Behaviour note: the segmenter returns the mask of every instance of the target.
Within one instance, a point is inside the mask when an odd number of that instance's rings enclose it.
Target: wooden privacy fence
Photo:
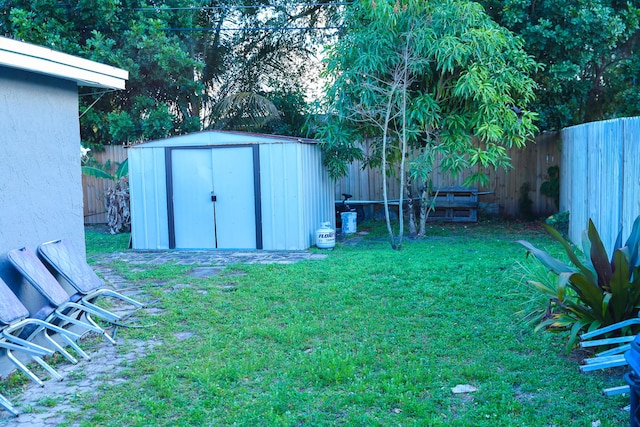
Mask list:
[[[82,179],[84,202],[84,220],[85,224],[102,224],[107,223],[105,201],[105,193],[109,187],[113,182],[109,180],[82,175]],[[102,165],[109,160],[114,167],[111,173],[114,173],[117,165],[123,162],[127,157],[126,151],[123,146],[104,146],[104,152],[91,151],[93,155]]]
[[[490,184],[479,188],[478,199],[481,209],[493,214],[509,217],[520,217],[521,190],[524,184],[530,189],[525,193],[531,204],[531,214],[537,217],[546,216],[558,212],[553,199],[539,192],[542,184],[549,179],[547,172],[550,166],[559,166],[559,133],[542,134],[533,142],[528,143],[525,149],[509,149],[508,154],[512,160],[513,168],[506,170],[486,170]],[[361,162],[355,162],[349,166],[349,174],[335,183],[335,198],[340,201],[342,193],[350,193],[355,201],[382,201],[382,176],[379,170],[362,168]],[[111,183],[107,180],[83,176],[84,201],[84,217],[87,224],[106,223],[104,200],[104,193]],[[128,157],[123,146],[105,146],[105,152],[92,153],[101,164],[109,160],[115,164],[123,161]],[[465,178],[477,170],[472,168],[456,179],[439,173],[434,174],[434,186],[439,187],[459,187]],[[388,198],[397,200],[399,196],[399,182],[394,176],[388,179]]]
[[[526,145],[525,149],[513,148],[507,151],[512,160],[513,168],[506,170],[483,170],[489,177],[489,186],[479,188],[478,197],[481,209],[490,213],[508,217],[522,216],[520,209],[523,185],[528,188],[524,197],[530,201],[530,215],[537,217],[545,216],[558,212],[553,199],[541,193],[540,188],[545,181],[549,180],[548,169],[552,166],[559,166],[560,159],[559,150],[559,133],[545,133]],[[382,173],[378,170],[362,168],[362,162],[355,162],[350,165],[348,175],[336,182],[335,196],[338,201],[343,193],[352,194],[353,200],[383,201]],[[456,178],[443,174],[438,171],[434,172],[433,181],[435,187],[459,187],[466,178],[479,169],[473,167]],[[399,196],[399,181],[396,176],[387,179],[388,189],[388,198],[397,200]],[[416,187],[413,194],[418,195]]]
[[[610,253],[619,230],[623,229],[623,239],[627,238],[634,220],[640,213],[640,117],[635,117],[597,122],[584,124],[567,128],[562,131],[562,157],[560,210],[570,212],[569,237],[575,243],[580,244],[582,232],[587,228],[588,220],[592,219],[600,234],[605,246]]]

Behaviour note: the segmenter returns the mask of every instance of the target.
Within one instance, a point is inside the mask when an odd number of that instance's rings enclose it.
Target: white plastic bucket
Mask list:
[[[342,234],[354,234],[357,230],[357,212],[341,212],[342,228]]]

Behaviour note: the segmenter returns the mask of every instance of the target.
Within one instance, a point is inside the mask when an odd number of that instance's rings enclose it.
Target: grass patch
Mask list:
[[[86,249],[88,257],[99,254],[124,251],[129,248],[130,234],[128,233],[124,233],[113,235],[109,234],[107,227],[102,225],[93,225],[91,226],[86,226],[85,229]]]
[[[487,223],[465,226],[431,226],[429,236],[420,240],[405,240],[403,252],[392,251],[378,225],[363,225],[371,233],[355,246],[348,239],[326,253],[328,258],[289,265],[236,265],[228,268],[235,274],[196,279],[187,274],[189,266],[178,265],[113,267],[150,293],[160,311],[151,316],[156,328],[123,330],[118,335],[123,343],[127,337],[162,341],[125,371],[127,383],[105,386],[99,395],[85,402],[89,410],[73,416],[79,425],[132,426],[154,425],[325,426],[586,426],[600,419],[602,427],[628,424],[628,413],[622,410],[629,398],[600,396],[600,388],[623,382],[604,373],[579,374],[575,361],[565,355],[561,337],[545,334],[535,335],[515,313],[522,309],[520,283],[511,280],[526,251],[513,241],[521,238],[560,253],[538,228],[510,223]],[[456,395],[450,390],[460,383],[477,387],[477,392]],[[89,253],[98,253],[95,243],[103,240],[87,236]]]

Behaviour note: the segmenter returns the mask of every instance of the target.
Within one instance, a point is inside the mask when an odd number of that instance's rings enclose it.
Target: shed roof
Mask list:
[[[208,145],[260,144],[291,143],[316,144],[317,140],[296,137],[234,131],[209,130],[187,134],[159,140],[146,142],[132,146],[131,148],[173,147],[178,147]]]
[[[4,37],[0,37],[0,66],[23,70],[68,80],[76,81],[78,85],[110,89],[125,89],[125,83],[128,78],[128,71],[60,52],[47,48],[19,41]]]

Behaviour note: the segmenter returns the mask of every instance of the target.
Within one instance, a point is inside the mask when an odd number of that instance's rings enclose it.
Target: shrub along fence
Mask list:
[[[84,175],[83,174],[82,179],[84,202],[84,220],[85,224],[107,224],[105,201],[105,193],[110,185],[114,183],[108,180]],[[124,146],[104,146],[104,151],[99,152],[95,150],[91,152],[98,162],[105,164],[108,160],[113,166],[114,171],[120,163],[127,159],[127,154]]]
[[[599,231],[604,244],[610,254],[619,230],[623,228],[623,238],[627,238],[634,220],[640,213],[640,117],[609,120],[579,125],[564,129],[561,134],[562,138],[560,197],[560,210],[570,212],[569,237],[574,243],[580,243],[582,232],[586,227],[590,217]]]
[[[559,133],[548,133],[537,137],[535,141],[527,144],[526,149],[508,149],[514,167],[505,171],[501,169],[496,171],[490,170],[485,171],[491,180],[487,187],[480,187],[478,199],[481,209],[493,214],[509,217],[535,218],[549,215],[558,211],[552,198],[540,192],[543,183],[551,181],[548,172],[550,167],[558,167],[560,162],[559,147]],[[382,175],[378,170],[363,168],[361,162],[354,162],[349,168],[349,174],[336,182],[335,191],[336,200],[340,200],[342,192],[353,195],[353,200],[382,201]],[[110,182],[106,180],[83,176],[84,200],[84,215],[85,223],[92,224],[106,223],[104,200],[104,194]],[[105,146],[105,152],[93,152],[94,157],[103,164],[109,160],[114,164],[120,163],[126,159],[126,151],[123,146]],[[460,186],[464,179],[477,169],[471,169],[456,179],[436,172],[433,184],[437,187],[453,187]],[[388,196],[391,200],[399,198],[399,184],[396,178],[388,180]]]
[[[492,214],[508,217],[518,217],[531,219],[550,215],[558,211],[553,198],[540,191],[543,184],[552,180],[548,172],[550,167],[559,167],[560,157],[559,150],[560,144],[559,133],[544,133],[528,144],[525,149],[513,148],[507,151],[512,160],[513,168],[506,170],[484,170],[490,179],[488,187],[479,187],[479,197],[480,209]],[[353,195],[353,200],[382,201],[382,176],[380,171],[361,167],[363,163],[355,162],[350,165],[348,176],[337,181],[335,196],[338,201],[344,192]],[[435,187],[458,187],[470,174],[477,172],[477,167],[467,171],[456,179],[441,173],[435,173],[433,179]],[[390,200],[399,198],[399,181],[394,177],[388,180],[388,196]],[[417,187],[413,192],[417,196]]]

